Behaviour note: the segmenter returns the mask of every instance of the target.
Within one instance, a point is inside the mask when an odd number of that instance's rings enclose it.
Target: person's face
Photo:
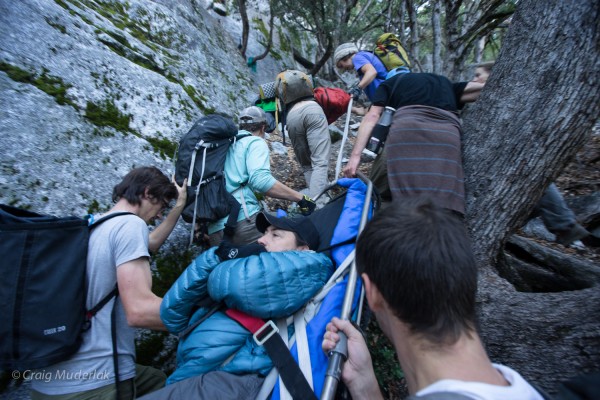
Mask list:
[[[337,66],[338,69],[343,70],[351,70],[354,68],[352,60],[353,55],[349,55],[338,61]]]
[[[264,235],[256,241],[269,252],[278,252],[294,250],[308,250],[308,246],[297,246],[296,238],[293,232],[279,229],[271,225],[266,229]]]
[[[148,224],[154,223],[157,218],[161,220],[163,216],[163,212],[168,206],[168,202],[164,200],[160,200],[149,196],[147,194],[142,197],[138,216],[144,220]]]
[[[489,76],[489,73],[485,68],[479,67],[475,69],[475,75],[472,81],[474,82],[481,83],[486,83],[487,80]]]

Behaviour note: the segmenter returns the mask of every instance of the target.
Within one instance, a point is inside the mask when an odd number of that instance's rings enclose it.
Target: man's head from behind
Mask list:
[[[258,241],[267,251],[271,252],[295,250],[317,250],[319,246],[319,233],[310,219],[306,217],[290,218],[279,218],[267,213],[258,213],[256,220],[256,226],[259,231],[264,234]]]
[[[398,202],[377,214],[359,237],[356,250],[357,272],[364,274],[395,316],[406,324],[412,334],[419,335],[434,344],[450,344],[455,342],[461,334],[468,333],[475,328],[475,298],[477,286],[477,270],[467,234],[462,221],[452,211],[436,206],[430,199],[415,199]]]
[[[259,107],[255,106],[251,106],[244,109],[241,113],[239,117],[239,130],[245,130],[252,133],[261,131],[261,129],[265,129],[267,125],[267,119],[265,111]]]

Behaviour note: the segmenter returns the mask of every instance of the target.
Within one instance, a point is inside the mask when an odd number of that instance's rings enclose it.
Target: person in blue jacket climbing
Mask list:
[[[263,235],[257,243],[237,248],[227,241],[204,252],[191,263],[166,294],[161,305],[161,319],[169,331],[180,336],[177,354],[177,369],[167,380],[169,384],[212,371],[222,371],[238,374],[268,374],[273,365],[265,349],[255,343],[250,332],[225,314],[226,308],[238,310],[255,317],[267,320],[288,317],[297,311],[322,288],[333,272],[333,264],[328,256],[314,251],[320,246],[319,234],[311,220],[306,217],[292,218],[278,218],[268,213],[259,213],[256,220],[256,227]]]

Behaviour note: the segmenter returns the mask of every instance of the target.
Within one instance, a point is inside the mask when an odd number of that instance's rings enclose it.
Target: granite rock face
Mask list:
[[[291,54],[280,49],[279,27],[274,30],[274,57],[270,55],[258,62],[256,72],[249,68],[237,48],[241,34],[241,20],[234,11],[224,18],[210,10],[209,3],[199,0],[0,0],[0,202],[54,215],[82,215],[89,211],[104,210],[110,206],[112,188],[133,166],[154,165],[170,175],[173,171],[172,160],[179,139],[199,117],[216,111],[228,114],[237,120],[237,112],[252,103],[258,96],[258,85],[272,80],[281,69],[295,67]],[[249,2],[248,12],[252,27],[247,52],[249,56],[262,53],[266,39],[263,27],[269,22],[263,2]]]

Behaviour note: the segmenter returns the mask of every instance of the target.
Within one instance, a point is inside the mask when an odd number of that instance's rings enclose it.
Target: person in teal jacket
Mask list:
[[[237,322],[226,315],[223,308],[216,306],[221,304],[265,320],[288,317],[303,307],[325,284],[333,272],[332,260],[324,254],[316,252],[320,243],[318,231],[308,217],[280,218],[264,213],[258,213],[256,220],[256,229],[264,235],[256,243],[238,248],[226,239],[219,247],[214,247],[203,253],[192,262],[164,296],[160,313],[162,321],[170,332],[180,336],[177,354],[177,368],[167,380],[169,384],[212,371],[223,371],[238,374],[258,374],[264,376],[272,369],[272,363],[264,348],[255,343],[250,332]]]
[[[224,167],[224,172],[226,183],[226,190],[233,195],[241,205],[238,221],[235,231],[230,239],[233,244],[240,245],[248,244],[257,240],[262,234],[255,228],[255,221],[257,214],[262,210],[255,193],[261,193],[271,197],[297,202],[302,214],[309,214],[315,209],[315,203],[308,197],[288,187],[275,179],[271,173],[270,164],[269,148],[264,139],[265,130],[267,125],[266,113],[260,107],[252,106],[241,111],[238,138],[236,142],[229,148]],[[212,224],[208,228],[210,246],[218,246],[223,239],[226,217]]]

